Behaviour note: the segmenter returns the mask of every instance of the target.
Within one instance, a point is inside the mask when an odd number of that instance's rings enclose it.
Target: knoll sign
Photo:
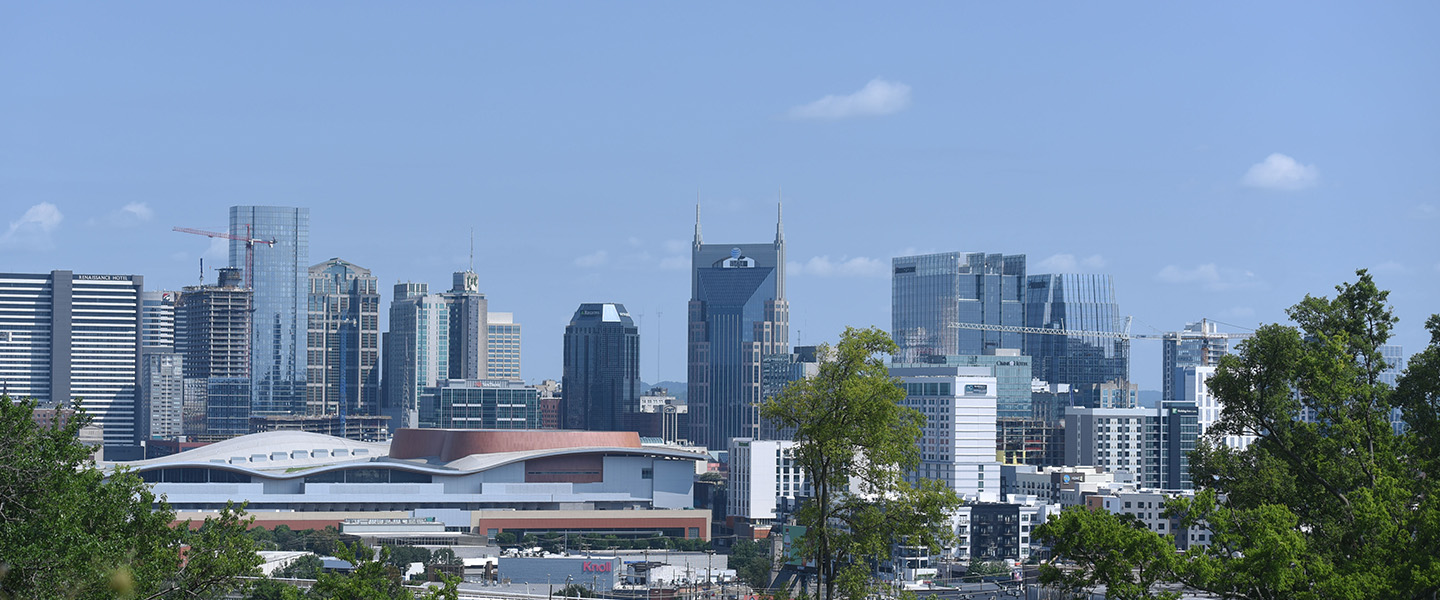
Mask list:
[[[582,563],[582,572],[611,572],[612,570],[613,564],[609,562],[594,562],[586,561]]]

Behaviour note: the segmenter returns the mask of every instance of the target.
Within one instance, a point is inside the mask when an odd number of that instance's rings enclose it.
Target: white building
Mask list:
[[[488,335],[487,340],[487,379],[521,379],[521,340],[522,326],[514,321],[514,314],[510,312],[490,312],[487,316]]]
[[[755,528],[766,527],[778,517],[778,509],[782,500],[794,507],[797,499],[810,496],[811,490],[804,473],[794,461],[795,441],[757,440],[746,438],[736,438],[731,440],[728,451],[730,471],[727,505],[728,514],[748,521]]]
[[[1171,498],[1182,496],[1193,497],[1193,491],[1128,490],[1095,497],[1101,507],[1115,515],[1130,515],[1151,531],[1163,536],[1173,536],[1177,547],[1182,550],[1194,545],[1203,546],[1209,545],[1211,535],[1208,529],[1202,526],[1186,527],[1181,524],[1180,519],[1164,515],[1165,502]]]
[[[903,405],[920,411],[925,417],[920,443],[920,463],[916,471],[907,474],[907,480],[913,482],[923,478],[943,481],[969,501],[995,502],[1000,499],[1000,464],[996,458],[997,382],[989,367],[966,367],[937,364],[898,364],[891,367],[890,374],[900,380],[908,392]]]
[[[1178,369],[1180,376],[1176,391],[1179,396],[1179,400],[1195,402],[1197,406],[1199,430],[1200,435],[1206,435],[1210,428],[1219,420],[1222,410],[1222,406],[1208,388],[1208,382],[1216,373],[1216,366],[1188,366]],[[1235,450],[1242,450],[1255,440],[1256,436],[1244,435],[1228,435],[1218,440],[1228,447]]]

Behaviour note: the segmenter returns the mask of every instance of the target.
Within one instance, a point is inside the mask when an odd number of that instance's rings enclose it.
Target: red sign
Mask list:
[[[612,563],[606,562],[592,562],[586,561],[582,563],[582,571],[587,572],[612,572]]]

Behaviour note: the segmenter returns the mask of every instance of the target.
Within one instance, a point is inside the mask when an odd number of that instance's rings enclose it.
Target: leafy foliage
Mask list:
[[[1107,597],[1128,600],[1151,598],[1171,599],[1180,597],[1178,593],[1153,591],[1157,584],[1174,578],[1175,551],[1173,542],[1150,531],[1135,519],[1081,506],[1073,506],[1066,509],[1035,532],[1035,537],[1051,548],[1052,554],[1083,565],[1083,569],[1072,571],[1062,569],[1053,564],[1040,565],[1041,583],[1055,586],[1084,597],[1084,591],[1099,585],[1106,586]]]
[[[883,330],[847,328],[836,347],[821,349],[826,357],[816,377],[795,382],[761,407],[761,415],[783,428],[794,428],[797,445],[795,461],[805,473],[814,495],[796,512],[796,521],[808,529],[799,544],[801,554],[819,564],[822,600],[834,598],[837,591],[844,597],[863,598],[873,589],[869,575],[871,562],[890,558],[890,548],[897,543],[938,548],[950,535],[947,517],[960,500],[941,481],[925,480],[915,487],[904,481],[901,475],[919,464],[917,441],[924,418],[918,411],[901,406],[906,392],[891,378],[879,355],[895,353],[896,345]]]
[[[172,528],[175,514],[163,501],[158,502],[144,481],[122,470],[107,477],[93,465],[90,448],[77,441],[79,431],[89,420],[83,410],[45,426],[34,420],[35,402],[0,396],[0,597],[27,598],[153,598],[209,596],[239,587],[239,576],[252,574],[260,562],[252,540],[244,532],[251,519],[244,518],[242,509],[231,506],[192,532],[188,522]]]
[[[764,540],[737,540],[732,548],[732,553],[729,559],[729,566],[735,570],[739,579],[755,590],[761,590],[766,588],[769,582],[772,565],[772,541],[768,538]]]
[[[378,552],[356,541],[353,545],[340,543],[335,556],[352,564],[354,569],[347,573],[321,572],[307,597],[321,599],[335,598],[373,600],[411,600],[417,598],[414,590],[405,588],[400,570],[389,563],[389,548],[381,547]],[[418,597],[424,600],[458,599],[459,577],[444,576],[442,586],[430,588]]]
[[[596,593],[581,584],[571,583],[554,592],[553,597],[566,598],[589,598],[596,597]]]
[[[1173,500],[1166,508],[1186,525],[1205,525],[1211,532],[1210,546],[1191,548],[1174,558],[1170,574],[1157,576],[1229,598],[1432,598],[1440,589],[1440,444],[1440,316],[1430,317],[1431,344],[1412,359],[1394,391],[1380,379],[1387,366],[1380,351],[1396,322],[1386,303],[1387,295],[1362,269],[1356,282],[1339,285],[1334,299],[1308,296],[1287,313],[1296,326],[1266,325],[1240,346],[1238,355],[1224,357],[1209,386],[1223,407],[1221,417],[1191,457],[1192,478],[1204,488],[1194,498]],[[1126,578],[1126,561],[1131,568],[1146,565],[1132,549],[1153,546],[1158,536],[1119,535],[1088,522],[1094,537],[1083,547],[1062,542],[1054,555],[1077,563],[1082,569],[1059,577],[1063,584],[1101,583],[1109,585]],[[1212,441],[1223,435],[1256,435],[1250,447],[1238,451]],[[1064,541],[1067,523],[1053,521],[1036,534]],[[1410,429],[1394,434],[1388,417],[1394,407],[1401,408]]]

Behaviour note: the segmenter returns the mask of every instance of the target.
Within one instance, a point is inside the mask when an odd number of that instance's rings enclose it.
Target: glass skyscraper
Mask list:
[[[620,303],[588,303],[580,305],[566,328],[564,337],[563,387],[561,428],[598,431],[641,431],[640,422],[639,332],[631,316]]]
[[[1024,350],[1033,360],[1034,376],[1050,383],[1061,383],[1082,387],[1118,380],[1129,380],[1129,341],[1118,336],[1124,329],[1124,318],[1119,310],[1111,276],[1094,274],[1042,274],[1027,277],[1024,314],[1026,327],[1112,333],[1117,335],[1026,334]]]
[[[306,402],[307,338],[306,323],[309,273],[308,238],[309,209],[267,206],[232,206],[229,215],[229,231],[231,235],[266,240],[273,240],[274,244],[256,244],[253,250],[253,271],[249,278],[253,283],[253,314],[251,334],[251,411],[257,415],[282,415],[303,414]],[[247,263],[246,241],[230,240],[229,261],[231,267],[245,268]]]
[[[1024,255],[1013,255],[951,252],[947,253],[893,258],[892,264],[892,332],[899,348],[896,363],[922,363],[925,356],[970,355],[992,354],[1000,348],[1021,349],[1024,340],[1021,333],[958,328],[961,323],[1018,327],[1024,325],[1026,264]]]
[[[698,207],[692,251],[692,293],[688,309],[687,384],[691,442],[715,450],[727,450],[730,438],[758,438],[758,407],[763,398],[764,379],[762,367],[776,355],[789,355],[789,309],[785,294],[785,259],[782,223],[778,219],[774,243],[746,244],[702,244]]]

